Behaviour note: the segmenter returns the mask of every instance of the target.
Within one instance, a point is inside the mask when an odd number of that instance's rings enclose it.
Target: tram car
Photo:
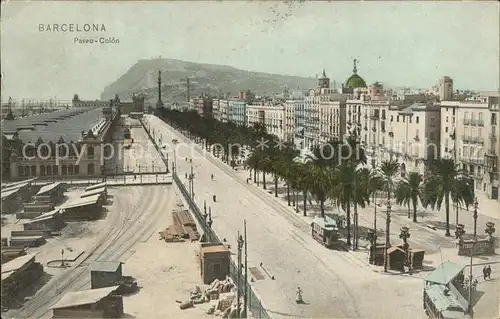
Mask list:
[[[315,217],[311,223],[312,233],[312,237],[317,241],[323,245],[328,248],[334,248],[338,242],[338,227],[336,221],[326,215],[325,217]]]

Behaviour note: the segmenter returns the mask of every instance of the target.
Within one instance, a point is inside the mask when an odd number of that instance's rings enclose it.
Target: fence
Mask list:
[[[236,263],[230,258],[230,276],[236,284],[238,288],[244,292],[247,291],[248,293],[247,305],[250,312],[255,318],[260,318],[269,319],[270,317],[260,301],[255,294],[250,284],[245,280],[243,275],[239,273]],[[173,170],[172,175],[173,180],[181,192],[183,197],[186,199],[189,207],[194,214],[208,242],[215,243],[222,243],[214,231],[208,224],[203,213],[200,210],[198,206],[192,198],[184,185],[177,175]],[[153,137],[151,135],[149,131],[143,123],[141,118],[140,121],[148,136],[155,146],[159,153],[162,159],[168,167],[168,163]]]

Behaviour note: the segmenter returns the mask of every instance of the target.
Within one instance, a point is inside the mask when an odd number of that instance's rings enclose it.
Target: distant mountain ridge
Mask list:
[[[157,58],[159,59],[139,60],[123,75],[114,82],[106,87],[101,95],[102,100],[112,99],[117,93],[122,100],[130,100],[133,93],[142,93],[146,95],[146,102],[155,103],[157,99],[157,86],[158,70],[162,71],[162,98],[164,102],[179,101],[185,101],[187,94],[186,78],[190,78],[190,96],[194,97],[202,93],[224,96],[227,92],[234,96],[240,91],[250,90],[257,94],[264,94],[279,93],[286,86],[292,91],[298,88],[303,91],[316,86],[316,79],[312,78],[247,71],[230,66],[190,62],[180,60]]]

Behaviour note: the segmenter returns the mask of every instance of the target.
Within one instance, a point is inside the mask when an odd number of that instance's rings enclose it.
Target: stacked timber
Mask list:
[[[197,230],[196,224],[190,214],[187,210],[178,210],[180,209],[172,211],[173,225],[169,226],[163,231],[159,233],[162,239],[163,239],[167,242],[182,242],[186,240],[194,241],[199,240],[200,236]]]

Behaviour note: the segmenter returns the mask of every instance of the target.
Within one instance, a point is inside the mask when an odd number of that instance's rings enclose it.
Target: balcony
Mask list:
[[[494,132],[489,134],[489,138],[492,140],[496,140],[497,138],[496,134]]]
[[[484,121],[482,120],[477,119],[473,119],[472,121],[471,119],[471,124],[477,126],[484,126]]]
[[[370,119],[373,120],[379,120],[379,114],[374,114],[370,116]]]
[[[470,125],[471,124],[471,120],[469,119],[464,118],[463,120],[463,124],[466,125]]]
[[[414,139],[416,142],[419,142],[420,140],[419,136],[415,136]]]

